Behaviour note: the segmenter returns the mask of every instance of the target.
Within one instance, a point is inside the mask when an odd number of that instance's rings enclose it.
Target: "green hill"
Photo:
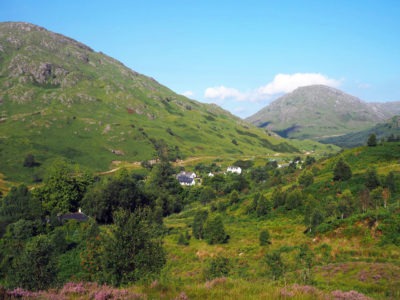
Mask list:
[[[368,139],[371,134],[375,134],[378,141],[383,140],[393,141],[400,139],[400,116],[395,116],[384,122],[376,125],[368,129],[358,132],[350,133],[342,136],[332,137],[320,140],[321,142],[338,145],[337,146],[349,148],[358,146],[365,145]]]
[[[314,85],[299,88],[290,93],[279,98],[246,120],[257,126],[271,130],[284,137],[305,139],[306,138],[317,140],[333,136],[343,135],[352,132],[363,130],[383,121],[392,116],[394,116],[399,106],[399,102],[389,103],[367,103],[355,97],[345,93],[337,89],[321,85]]]
[[[171,159],[211,155],[215,156],[270,155],[278,152],[293,153],[302,150],[328,152],[332,150],[316,143],[298,147],[289,142],[274,137],[264,130],[256,128],[214,105],[203,104],[179,95],[152,79],[129,69],[119,62],[72,39],[31,24],[6,22],[0,24],[0,170],[9,180],[20,181],[39,180],[43,169],[55,158],[62,157],[95,171],[104,171],[110,168],[113,161],[140,161],[154,159],[162,143],[167,145]],[[34,157],[37,167],[23,168],[24,161],[30,153]]]

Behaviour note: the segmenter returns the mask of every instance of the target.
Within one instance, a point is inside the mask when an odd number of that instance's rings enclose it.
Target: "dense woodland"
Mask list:
[[[235,222],[239,224],[245,220],[254,224],[277,221],[298,222],[298,232],[305,238],[300,242],[291,239],[277,247],[274,241],[280,235],[267,226],[251,227],[257,237],[256,243],[240,245],[241,249],[248,247],[260,247],[262,255],[255,262],[262,278],[269,282],[288,282],[311,285],[316,283],[314,274],[317,267],[348,259],[332,254],[332,246],[327,243],[313,245],[313,240],[337,234],[338,230],[346,230],[344,238],[360,235],[361,230],[364,239],[373,239],[378,250],[391,245],[395,250],[385,259],[397,265],[400,242],[400,194],[399,179],[400,144],[396,142],[379,143],[371,136],[366,146],[345,151],[334,156],[316,161],[313,156],[293,157],[288,167],[279,169],[276,160],[259,161],[237,160],[234,164],[243,168],[242,174],[224,173],[219,163],[199,163],[189,168],[201,177],[201,184],[191,187],[181,187],[174,176],[184,167],[175,167],[162,155],[159,163],[134,171],[123,169],[113,175],[98,177],[62,160],[55,161],[40,184],[30,187],[23,185],[16,186],[0,198],[0,262],[0,284],[9,290],[19,287],[26,290],[35,291],[61,287],[70,282],[95,282],[117,287],[151,283],[164,274],[175,248],[184,249],[196,242],[214,247],[236,243],[235,233],[229,230]],[[247,280],[255,277],[249,270],[249,264],[241,265],[236,259],[220,253],[207,259],[205,264],[200,263],[201,273],[199,280],[233,277]],[[77,212],[81,209],[89,218],[84,221],[64,219],[65,214]],[[399,289],[391,288],[386,291],[389,297],[399,296]],[[35,164],[26,164],[26,168],[34,168]],[[175,227],[174,221],[185,220]],[[363,230],[358,224],[366,224]],[[208,176],[211,171],[215,176]]]

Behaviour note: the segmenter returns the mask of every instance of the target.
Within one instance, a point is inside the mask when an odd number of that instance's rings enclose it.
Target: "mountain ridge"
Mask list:
[[[367,103],[358,98],[344,92],[335,88],[322,85],[310,85],[312,86],[301,87],[277,99],[267,106],[245,120],[257,126],[266,128],[276,132],[282,136],[292,138],[309,138],[318,140],[327,136],[342,135],[354,131],[365,129],[392,116],[393,116],[391,109],[387,109],[385,104],[371,103]]]

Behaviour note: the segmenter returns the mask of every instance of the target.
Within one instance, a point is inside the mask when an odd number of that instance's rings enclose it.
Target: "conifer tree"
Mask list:
[[[334,168],[334,172],[333,180],[336,181],[345,181],[349,180],[352,176],[352,172],[350,167],[341,157]]]

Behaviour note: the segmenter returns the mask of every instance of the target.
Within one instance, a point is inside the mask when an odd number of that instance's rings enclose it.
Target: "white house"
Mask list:
[[[227,172],[235,173],[237,174],[241,174],[242,170],[240,167],[233,166],[229,166],[227,169]]]
[[[176,175],[176,178],[182,186],[183,185],[190,186],[195,185],[195,178],[197,177],[195,173],[193,172],[185,172],[183,171]]]

